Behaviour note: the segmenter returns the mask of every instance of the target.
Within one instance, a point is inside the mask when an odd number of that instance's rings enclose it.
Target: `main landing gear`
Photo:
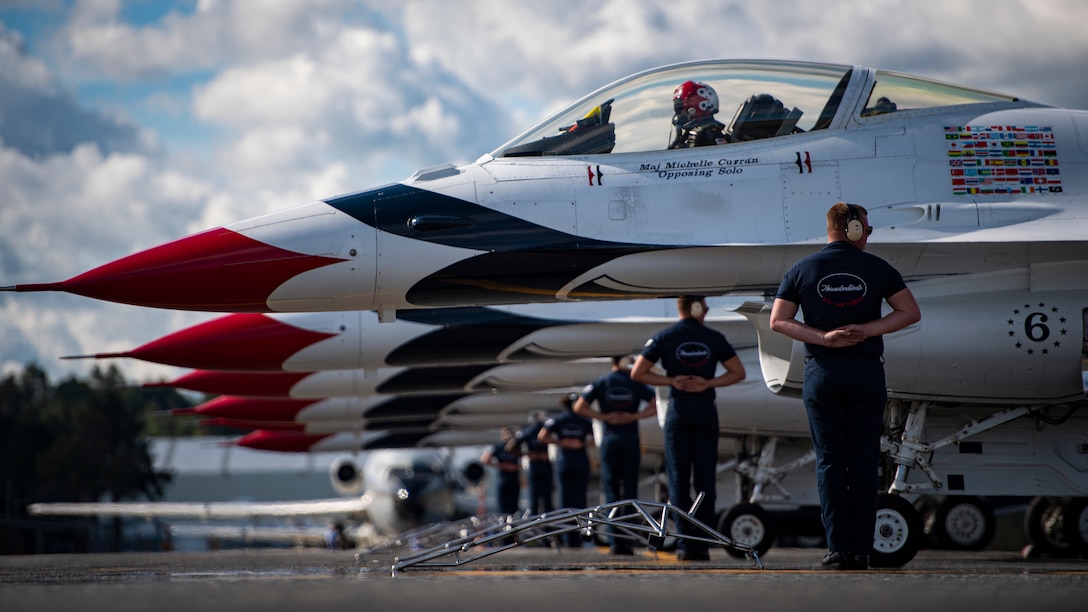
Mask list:
[[[1088,498],[1082,497],[1065,498],[1040,496],[1033,499],[1029,505],[1024,517],[1024,529],[1030,547],[1024,552],[1031,556],[1047,555],[1054,556],[1072,556],[1088,554]]]
[[[923,496],[914,503],[922,518],[927,546],[950,550],[977,551],[985,549],[993,541],[996,530],[996,521],[992,507],[985,499],[971,495],[951,495],[947,496]]]

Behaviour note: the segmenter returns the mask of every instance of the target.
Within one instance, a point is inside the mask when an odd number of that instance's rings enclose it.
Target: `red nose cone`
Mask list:
[[[300,411],[321,400],[308,400],[274,399],[250,397],[220,396],[192,409],[194,413],[204,417],[211,417],[240,420],[259,421],[294,421]]]
[[[167,243],[114,261],[59,283],[15,286],[16,291],[58,290],[98,299],[141,306],[186,310],[230,312],[268,312],[267,299],[276,288],[295,275],[344,260],[297,253],[266,244],[225,228],[218,228]]]
[[[276,373],[226,372],[200,370],[185,375],[171,382],[150,384],[144,386],[170,386],[209,394],[288,398],[294,385],[311,374],[310,372],[296,373]]]
[[[283,452],[308,452],[313,445],[334,434],[309,434],[293,432],[283,432],[259,430],[250,433],[235,441],[236,445],[254,449]]]
[[[157,363],[197,369],[239,371],[281,371],[285,361],[304,348],[335,335],[298,328],[261,314],[232,314],[163,337],[120,355]]]

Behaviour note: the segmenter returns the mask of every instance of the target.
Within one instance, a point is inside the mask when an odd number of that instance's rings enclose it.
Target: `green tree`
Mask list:
[[[118,368],[112,365],[107,369],[94,368],[87,383],[70,377],[58,385],[52,397],[42,405],[41,412],[46,417],[52,439],[50,444],[39,452],[34,465],[41,487],[37,492],[49,497],[77,501],[94,501],[105,497],[115,500],[143,497],[154,500],[162,497],[163,488],[170,480],[170,474],[155,471],[143,430],[145,411],[140,388],[129,388]]]
[[[53,386],[44,370],[32,363],[19,374],[6,376],[0,382],[0,553],[31,552],[39,548],[42,534],[54,534],[57,542],[74,542],[74,550],[86,550],[85,530],[59,528],[55,519],[27,520],[26,504],[41,501],[86,501],[139,499],[159,500],[173,475],[155,470],[145,432],[148,416],[169,414],[170,409],[192,405],[174,389],[147,389],[128,385],[117,367],[91,370],[88,381],[70,377]],[[118,541],[120,523],[114,522],[114,547]]]
[[[38,482],[37,475],[32,467],[39,450],[50,444],[50,432],[46,420],[42,419],[38,409],[52,393],[47,374],[35,364],[29,364],[20,375],[7,375],[0,383],[0,486],[0,512],[7,516],[22,514],[21,506]]]
[[[192,405],[174,389],[148,389],[128,384],[116,366],[93,369],[88,380],[70,377],[53,386],[45,372],[35,364],[28,364],[22,373],[5,376],[0,382],[0,516],[15,517],[25,514],[25,506],[36,501],[96,501],[102,499],[119,500],[143,498],[159,500],[172,474],[155,470],[146,437],[145,426],[148,416]],[[0,549],[5,548],[4,543],[19,540],[9,534],[0,534]]]

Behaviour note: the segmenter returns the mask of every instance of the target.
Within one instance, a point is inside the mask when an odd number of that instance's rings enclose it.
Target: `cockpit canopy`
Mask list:
[[[613,83],[568,106],[491,154],[494,158],[559,155],[583,155],[664,150],[674,137],[672,95],[678,85],[689,80],[710,84],[719,96],[721,112],[716,118],[725,128],[727,142],[735,143],[824,129],[832,124],[855,73],[851,66],[798,62],[762,61],[706,61],[675,65],[640,73]],[[855,112],[859,120],[914,109],[963,104],[1015,101],[1009,96],[984,92],[892,72],[875,70],[863,105]]]

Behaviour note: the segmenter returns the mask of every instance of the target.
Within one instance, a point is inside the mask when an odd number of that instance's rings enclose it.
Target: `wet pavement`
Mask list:
[[[257,611],[351,609],[370,610],[586,610],[644,610],[653,607],[680,609],[831,610],[951,610],[1083,610],[1088,596],[1088,559],[1023,559],[1017,551],[956,552],[923,550],[905,568],[839,572],[819,567],[822,549],[774,548],[762,557],[764,570],[715,548],[709,562],[678,562],[673,554],[642,549],[632,557],[609,556],[606,549],[587,546],[581,549],[515,548],[453,568],[409,568],[393,573],[394,554],[378,551],[356,558],[355,552],[308,549],[259,549],[226,551],[16,556],[0,557],[0,608],[5,612],[28,610]]]

